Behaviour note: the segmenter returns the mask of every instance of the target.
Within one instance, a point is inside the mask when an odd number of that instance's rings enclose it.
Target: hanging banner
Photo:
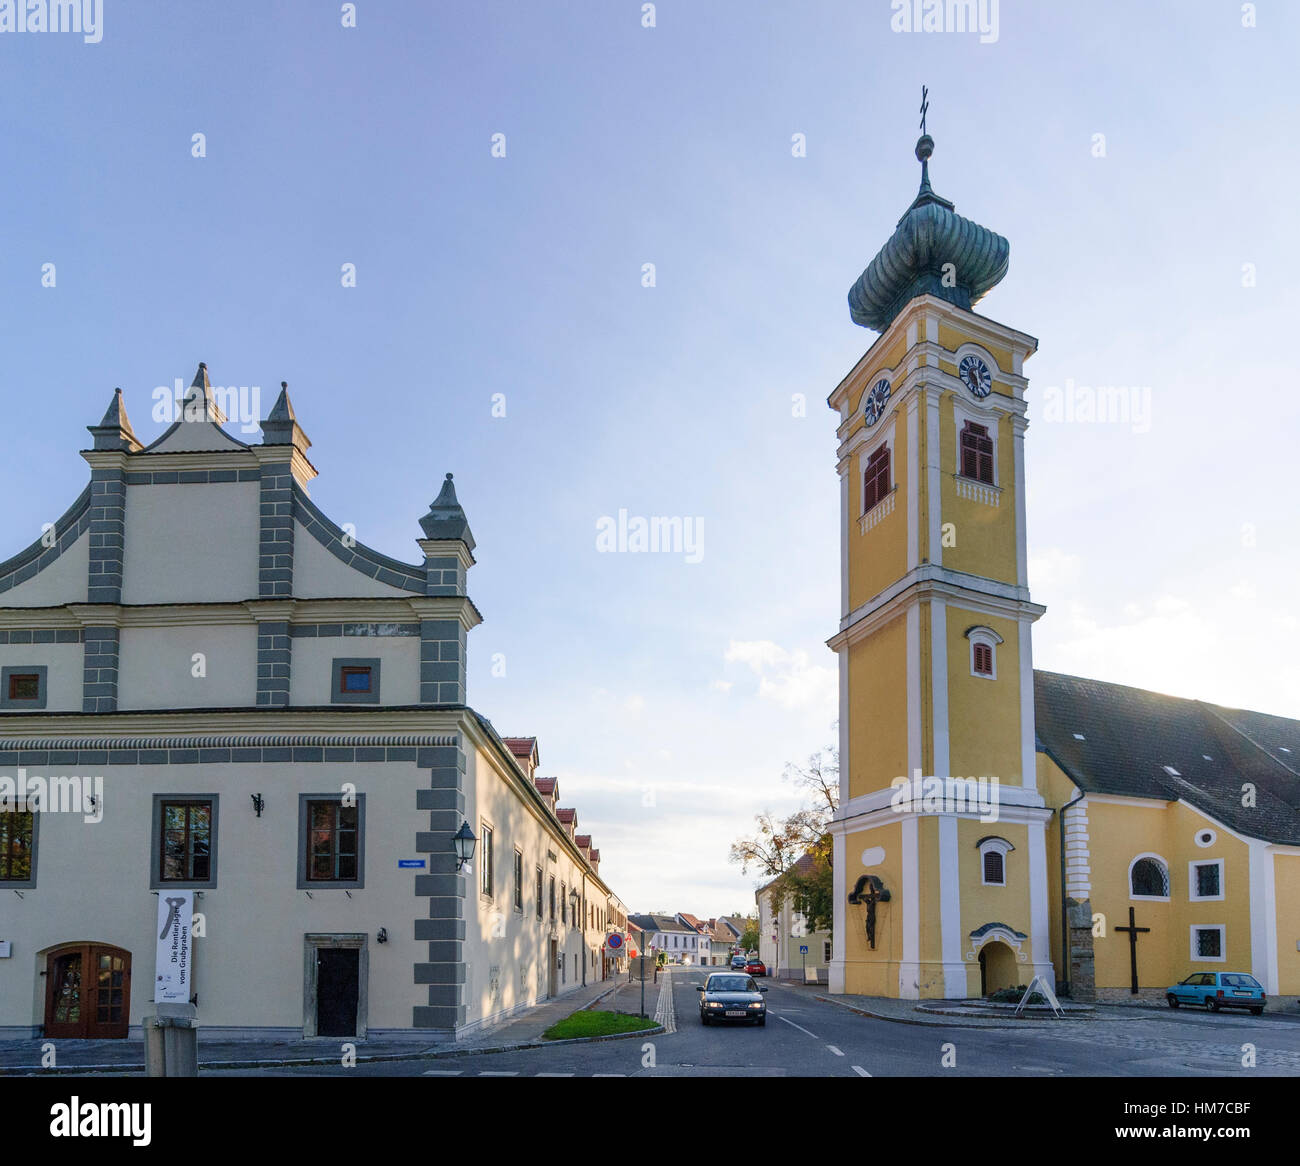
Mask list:
[[[191,998],[191,932],[193,913],[193,891],[162,891],[158,896],[155,1003],[188,1003]]]

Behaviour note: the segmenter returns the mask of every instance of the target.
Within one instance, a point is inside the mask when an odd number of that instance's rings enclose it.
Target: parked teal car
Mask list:
[[[1257,980],[1249,974],[1234,972],[1205,972],[1193,974],[1167,990],[1166,998],[1170,1008],[1175,1009],[1184,1004],[1204,1006],[1214,1012],[1226,1007],[1247,1008],[1254,1015],[1261,1015],[1266,1005],[1266,994]]]

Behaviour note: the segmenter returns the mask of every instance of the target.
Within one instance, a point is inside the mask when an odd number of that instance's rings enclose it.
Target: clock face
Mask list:
[[[868,427],[873,426],[882,415],[891,391],[888,380],[881,378],[865,397],[864,406],[864,419]]]
[[[959,367],[959,374],[961,379],[974,396],[981,399],[987,396],[991,391],[991,374],[987,365],[979,358],[973,355],[968,355],[961,360]]]

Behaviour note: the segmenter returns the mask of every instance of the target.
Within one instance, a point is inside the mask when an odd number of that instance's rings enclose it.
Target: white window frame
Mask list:
[[[495,855],[495,830],[492,824],[481,818],[480,825],[479,857],[480,865],[479,880],[480,898],[495,902],[495,872],[493,866]]]
[[[1226,925],[1192,924],[1189,931],[1189,951],[1190,959],[1194,962],[1212,962],[1221,963],[1226,962]],[[1212,930],[1218,931],[1220,936],[1220,950],[1221,954],[1217,957],[1200,955],[1198,951],[1197,936],[1198,931],[1209,931]]]
[[[1007,865],[1007,855],[1016,848],[1008,840],[1000,837],[990,837],[983,840],[978,846],[981,881],[981,885],[988,886],[1005,887],[1009,885]],[[1000,854],[1002,861],[1002,873],[1003,877],[1001,882],[989,882],[985,875],[985,854],[990,851],[996,852]]]
[[[1189,901],[1201,902],[1222,901],[1226,898],[1226,872],[1224,859],[1211,859],[1192,860],[1188,862],[1189,877],[1189,886],[1188,895]],[[1219,869],[1219,885],[1220,893],[1216,895],[1204,896],[1197,893],[1196,867],[1217,865]]]
[[[1169,902],[1173,894],[1172,870],[1170,864],[1160,855],[1153,852],[1144,852],[1134,856],[1129,865],[1127,877],[1127,886],[1128,896],[1131,901],[1142,901]],[[1140,895],[1133,894],[1133,872],[1137,863],[1144,859],[1149,859],[1159,862],[1165,871],[1165,876],[1169,889],[1169,894],[1164,896]]]
[[[1196,830],[1194,834],[1194,844],[1201,848],[1207,848],[1214,845],[1217,841],[1217,832],[1209,827],[1204,827]],[[1202,835],[1208,835],[1208,839],[1202,842]]]
[[[996,406],[983,404],[972,397],[964,382],[957,376],[960,391],[953,394],[955,459],[952,469],[954,477],[972,481],[979,481],[962,474],[961,436],[966,420],[986,428],[993,445],[994,480],[990,488],[997,490],[1002,488],[999,457],[999,439],[1000,421],[1003,414]],[[992,372],[999,366],[982,349],[963,345],[956,356],[958,368],[965,355],[974,355],[984,360]],[[997,391],[995,378],[995,386],[986,401],[991,401]]]
[[[863,442],[858,452],[858,465],[856,483],[859,520],[868,513],[864,506],[864,486],[865,474],[870,458],[882,445],[887,447],[889,452],[890,488],[886,497],[897,489],[898,480],[895,445],[896,425],[896,417],[892,414],[887,421],[878,422],[883,427],[875,432],[868,430],[870,437]]]
[[[997,680],[998,646],[1005,641],[994,629],[985,625],[976,625],[966,629],[964,634],[969,641],[968,658],[969,673],[972,677],[982,680]],[[977,644],[986,645],[990,648],[992,668],[991,674],[977,672],[975,666],[974,651]]]

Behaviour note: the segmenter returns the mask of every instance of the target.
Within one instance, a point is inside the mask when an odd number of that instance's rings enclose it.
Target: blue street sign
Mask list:
[[[399,868],[411,868],[422,869],[426,867],[426,860],[422,859],[408,859],[398,861]]]
[[[800,945],[800,954],[804,954],[804,955],[808,954],[809,949],[807,945]]]

